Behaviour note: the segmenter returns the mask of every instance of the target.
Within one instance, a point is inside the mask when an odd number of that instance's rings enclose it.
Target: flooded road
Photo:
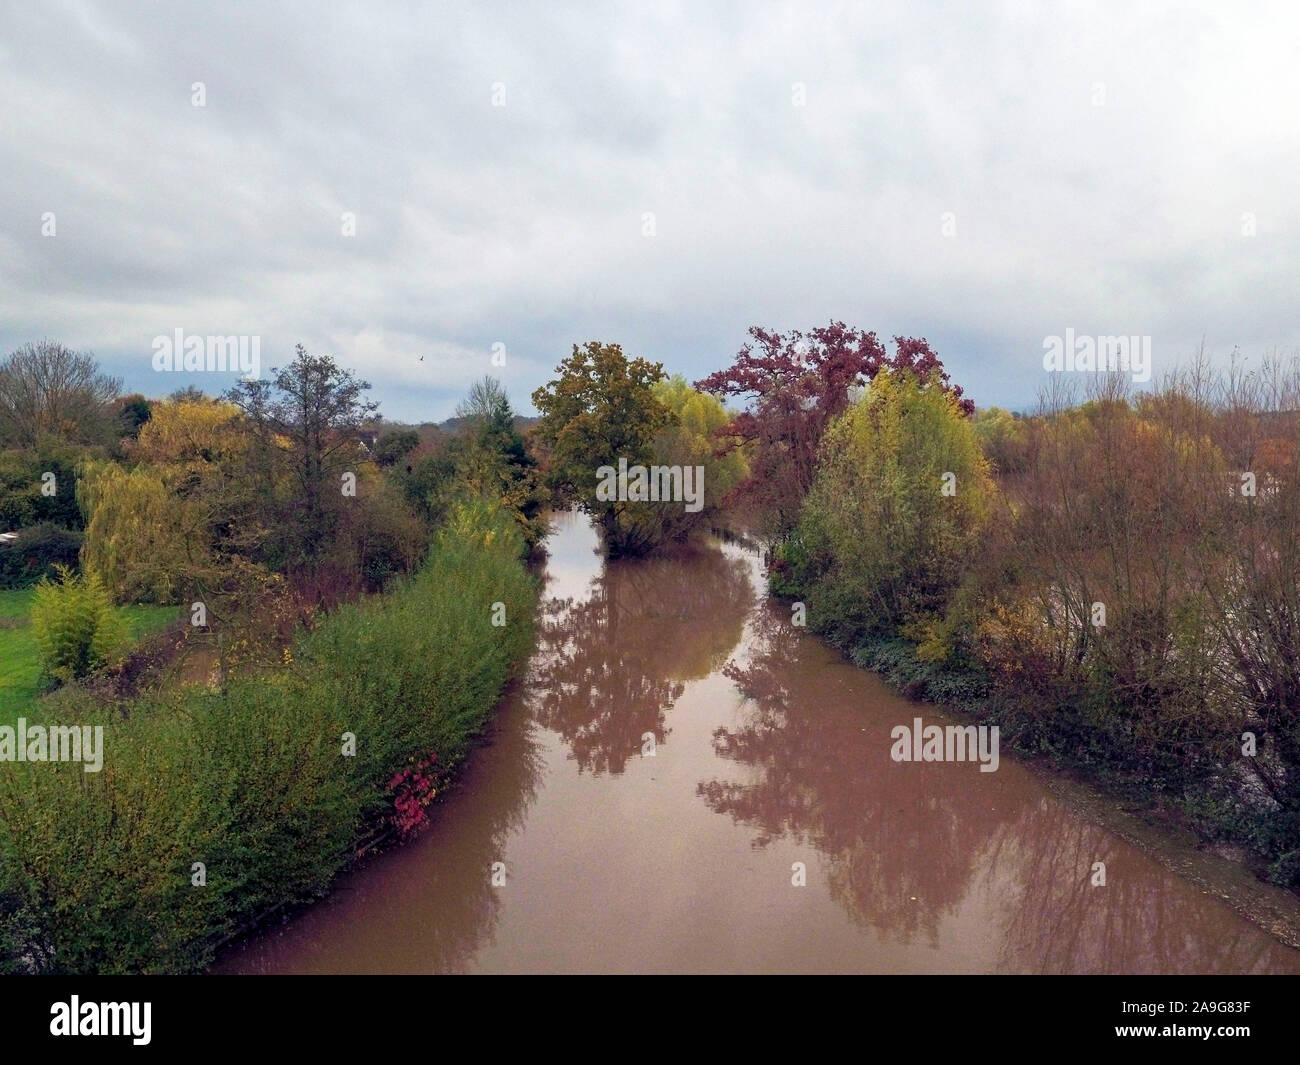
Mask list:
[[[910,703],[790,623],[789,608],[765,600],[759,558],[736,545],[713,545],[681,557],[601,565],[594,533],[580,517],[559,516],[548,544],[546,603],[528,678],[500,710],[488,744],[473,755],[455,790],[431,809],[433,825],[409,844],[377,856],[339,880],[334,893],[284,926],[223,955],[215,972],[410,973],[473,972],[1300,972],[1300,956],[1208,894],[1057,800],[1039,778],[1004,754],[997,772],[981,773],[976,763],[894,763],[889,732],[916,719],[943,722],[936,708]],[[1095,862],[1105,862],[1106,886],[1091,886]],[[492,886],[493,864],[504,863],[505,884]],[[806,868],[806,886],[796,886],[798,862]]]

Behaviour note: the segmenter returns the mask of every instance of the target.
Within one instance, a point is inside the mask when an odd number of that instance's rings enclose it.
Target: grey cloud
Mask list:
[[[264,366],[289,358],[298,339],[357,366],[392,417],[446,417],[467,382],[489,370],[490,344],[508,344],[506,382],[519,406],[574,344],[599,335],[695,378],[725,363],[752,324],[803,329],[836,317],[880,332],[926,335],[976,402],[1028,406],[1041,382],[1041,337],[1064,330],[1152,333],[1160,351],[1188,356],[1204,334],[1215,351],[1300,345],[1293,305],[1300,241],[1291,204],[1297,156],[1296,74],[1284,43],[1299,19],[1286,5],[1244,14],[1206,5],[1135,9],[1120,3],[1077,9],[806,5],[624,6],[336,4],[83,4],[0,5],[0,350],[47,334],[96,351],[108,368],[147,393],[169,390],[147,369],[150,338],[169,331],[263,334]],[[57,212],[58,237],[40,237],[41,212]],[[1257,213],[1259,236],[1241,237],[1240,216]],[[206,83],[207,107],[189,105],[193,81]],[[357,237],[340,235],[343,211],[356,212]],[[507,107],[491,107],[492,83],[506,84]],[[956,213],[957,237],[941,236],[944,211]],[[641,236],[642,213],[654,212],[658,235]],[[793,83],[806,86],[807,106],[792,105]],[[1094,82],[1105,83],[1104,107],[1091,102]]]

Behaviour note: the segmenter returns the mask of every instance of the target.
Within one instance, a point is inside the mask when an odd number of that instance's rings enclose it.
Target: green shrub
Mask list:
[[[36,586],[31,615],[32,628],[45,674],[62,682],[84,677],[106,661],[120,647],[124,634],[122,622],[105,587],[93,571],[79,577],[61,565],[56,568],[58,583],[45,578]]]
[[[805,501],[797,529],[781,547],[777,564],[787,572],[780,587],[807,599],[809,625],[844,645],[909,627],[919,632],[942,617],[963,577],[988,510],[991,490],[986,461],[958,400],[935,380],[923,380],[906,371],[881,371],[863,397],[829,428],[822,442],[819,473]]]
[[[0,452],[0,530],[14,530],[44,522],[79,530],[83,525],[81,514],[75,499],[76,467],[85,454],[84,449],[54,441],[43,441],[39,448],[18,450],[12,449]],[[51,494],[45,487],[51,482],[55,489]],[[53,476],[52,482],[45,478],[46,473]]]
[[[82,973],[191,971],[209,964],[219,944],[277,910],[316,898],[356,855],[357,845],[393,824],[395,775],[433,755],[444,774],[462,760],[530,646],[537,585],[521,561],[521,540],[513,519],[496,508],[479,505],[455,509],[418,574],[395,580],[391,592],[342,607],[295,641],[286,667],[270,675],[235,681],[222,694],[192,685],[136,700],[125,718],[96,706],[85,692],[72,687],[46,700],[41,712],[62,723],[104,724],[104,771],[87,774],[80,765],[16,763],[0,777],[0,965],[14,971]],[[494,602],[504,606],[506,626],[492,626]],[[355,736],[355,757],[343,755],[344,733]],[[196,861],[204,864],[206,886],[193,886]]]

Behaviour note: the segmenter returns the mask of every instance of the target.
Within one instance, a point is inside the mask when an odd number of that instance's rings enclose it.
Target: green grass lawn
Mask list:
[[[41,690],[39,656],[28,618],[34,591],[27,589],[0,590],[0,723],[11,723],[29,709]],[[178,615],[179,608],[174,606],[129,606],[120,608],[132,641],[164,627]]]

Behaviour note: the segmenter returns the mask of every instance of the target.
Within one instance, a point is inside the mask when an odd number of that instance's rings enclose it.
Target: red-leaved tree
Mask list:
[[[818,449],[828,424],[848,407],[852,389],[871,380],[883,368],[906,370],[932,379],[960,399],[963,390],[954,385],[925,339],[894,337],[896,351],[892,359],[875,334],[832,322],[828,326],[783,334],[753,326],[748,331],[753,339],[742,347],[732,366],[696,382],[695,388],[722,397],[749,398],[748,409],[737,415],[721,434],[751,445],[751,475],[736,492],[755,507],[767,531],[780,535],[793,527],[816,472]],[[968,415],[974,412],[974,402],[964,398],[960,403]]]

